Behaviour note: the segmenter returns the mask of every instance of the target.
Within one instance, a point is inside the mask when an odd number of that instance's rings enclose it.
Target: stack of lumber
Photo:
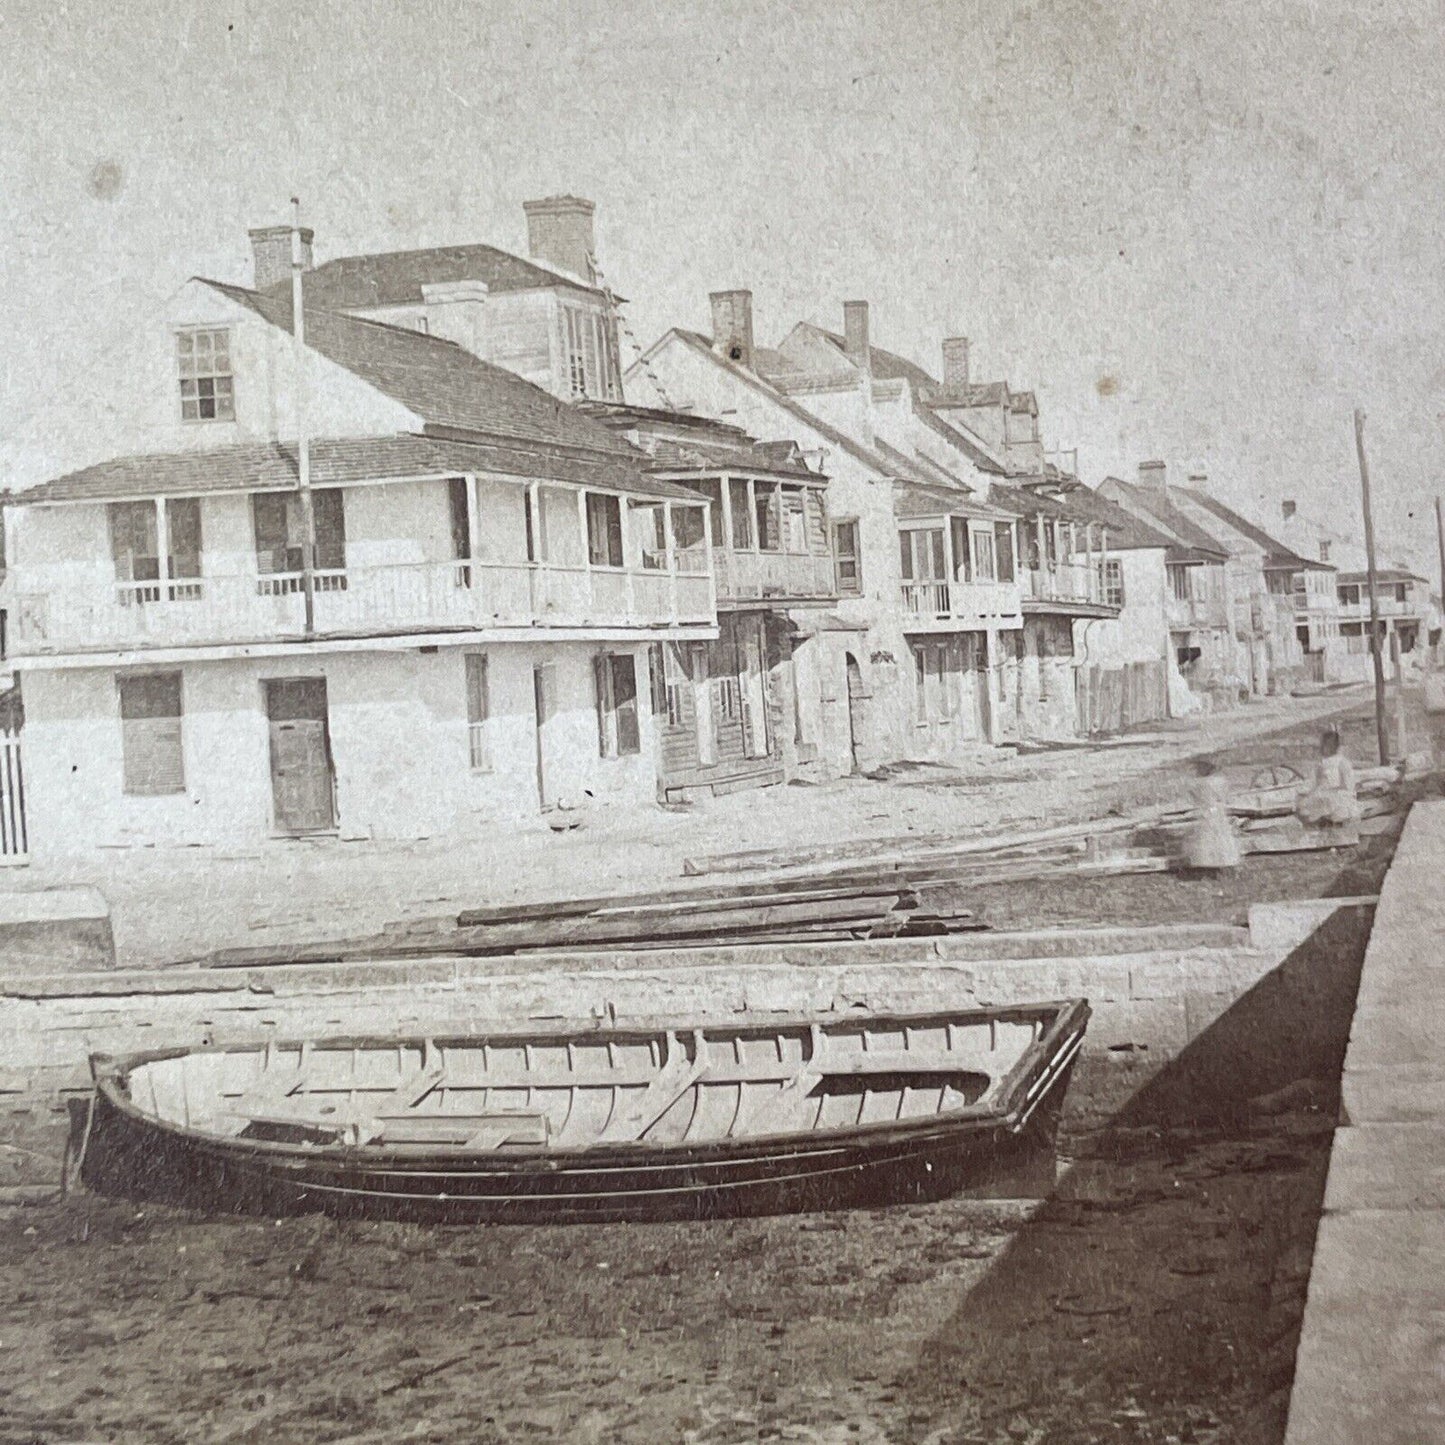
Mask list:
[[[815,881],[804,879],[692,887],[646,894],[501,905],[464,911],[455,917],[390,926],[381,935],[315,944],[223,950],[196,962],[209,967],[248,967],[352,962],[434,956],[504,957],[557,951],[638,950],[732,944],[770,944],[934,936],[983,928],[969,910],[921,911],[917,892],[892,877]]]

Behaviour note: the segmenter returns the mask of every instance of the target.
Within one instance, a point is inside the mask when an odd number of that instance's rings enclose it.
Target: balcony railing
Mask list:
[[[719,601],[746,601],[772,598],[806,600],[828,599],[837,596],[833,557],[716,548],[714,553]]]
[[[1410,616],[1421,614],[1424,609],[1422,604],[1389,596],[1377,595],[1378,616]],[[1359,602],[1338,602],[1338,617],[1347,620],[1367,620],[1371,614],[1368,593],[1363,591]]]
[[[1107,596],[1101,565],[1078,561],[1062,561],[1050,566],[1024,570],[1020,574],[1024,598],[1042,602],[1075,603],[1097,605],[1114,605]]]
[[[620,569],[472,561],[390,565],[319,571],[313,574],[314,635],[378,636],[511,627],[650,627],[713,622],[712,579],[705,570]],[[115,583],[18,596],[11,626],[11,652],[21,655],[292,640],[305,638],[304,580],[301,573],[272,573],[144,583]]]
[[[1021,625],[1021,591],[1018,583],[934,581],[904,581],[901,588],[906,624],[921,624],[942,629],[968,629],[992,626],[1015,627]]]
[[[1171,596],[1168,601],[1168,625],[1173,630],[1214,629],[1227,628],[1231,626],[1228,603],[1222,597],[1186,598]]]

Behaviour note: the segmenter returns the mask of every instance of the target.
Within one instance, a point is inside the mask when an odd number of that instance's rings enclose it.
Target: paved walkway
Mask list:
[[[1445,803],[1419,803],[1412,812],[1383,888],[1364,965],[1343,1079],[1342,1126],[1336,1133],[1297,1361],[1286,1445],[1428,1445],[1445,1441],[1445,885]]]
[[[1366,704],[1363,692],[1304,699],[1269,699],[1214,717],[1163,725],[1140,744],[1020,754],[993,752],[957,769],[928,765],[899,769],[888,782],[852,778],[816,787],[777,787],[711,799],[682,814],[648,806],[600,811],[575,832],[554,835],[540,817],[498,829],[495,836],[463,844],[438,840],[406,844],[299,840],[228,854],[202,849],[134,849],[17,871],[0,881],[5,888],[93,885],[111,905],[119,963],[133,967],[180,960],[218,948],[355,936],[405,917],[435,916],[489,903],[659,887],[681,876],[684,858],[739,849],[808,847],[828,842],[1045,826],[1176,800],[1191,783],[1186,760]]]

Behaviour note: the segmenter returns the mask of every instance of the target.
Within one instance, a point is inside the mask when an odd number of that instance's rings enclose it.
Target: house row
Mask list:
[[[253,231],[250,285],[195,277],[48,419],[49,466],[12,479],[4,504],[3,648],[23,712],[23,846],[36,856],[152,844],[239,847],[303,835],[363,839],[463,838],[559,808],[693,798],[797,778],[824,779],[908,758],[985,763],[998,745],[1089,736],[1280,687],[1341,638],[1321,616],[1333,569],[1280,545],[1215,500],[1200,477],[1174,487],[1158,462],[1093,489],[1045,455],[1035,395],[972,377],[967,339],[944,340],[938,375],[872,343],[869,304],[845,302],[838,332],[798,322],[775,348],[758,344],[748,290],[713,292],[707,332],[674,327],[622,366],[618,300],[596,270],[592,204],[560,196],[526,204],[527,256],[475,244],[314,262],[312,233],[285,225]]]

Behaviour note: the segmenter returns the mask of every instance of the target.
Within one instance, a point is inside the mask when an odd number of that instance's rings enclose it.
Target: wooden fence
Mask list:
[[[1153,662],[1146,661],[1109,668],[1096,665],[1077,669],[1075,676],[1079,734],[1091,736],[1116,733],[1134,726],[1167,718],[1169,714],[1166,665],[1163,661]]]
[[[21,741],[19,732],[0,731],[0,865],[25,863],[28,858],[28,838],[25,811],[25,790],[21,757]]]

